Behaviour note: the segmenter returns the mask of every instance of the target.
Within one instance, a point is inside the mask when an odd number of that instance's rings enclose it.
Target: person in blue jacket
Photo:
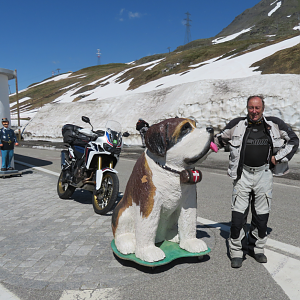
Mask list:
[[[11,162],[14,154],[14,145],[18,145],[17,137],[12,129],[8,128],[9,124],[9,122],[7,118],[2,118],[2,123],[3,127],[0,130],[0,145],[2,157],[2,164],[1,171],[14,170],[11,166]]]

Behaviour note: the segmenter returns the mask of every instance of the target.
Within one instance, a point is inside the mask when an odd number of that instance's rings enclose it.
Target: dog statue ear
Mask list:
[[[166,138],[166,130],[164,124],[160,123],[152,125],[146,132],[145,141],[146,145],[150,152],[157,154],[159,156],[165,156],[167,147]]]

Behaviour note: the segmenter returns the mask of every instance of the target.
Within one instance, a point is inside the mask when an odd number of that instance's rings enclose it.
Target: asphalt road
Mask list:
[[[269,242],[266,251],[269,260],[267,264],[259,264],[250,257],[246,258],[241,269],[231,269],[227,246],[228,228],[230,220],[230,208],[232,181],[226,174],[226,170],[228,162],[228,153],[223,152],[216,154],[211,154],[199,168],[203,171],[203,180],[198,185],[198,233],[207,243],[212,250],[201,262],[190,260],[180,260],[169,265],[152,270],[117,260],[109,255],[105,256],[114,274],[114,280],[106,281],[106,285],[84,285],[80,287],[76,286],[77,281],[72,281],[74,288],[66,285],[53,285],[49,284],[44,286],[34,285],[38,281],[33,279],[31,283],[34,288],[27,288],[17,281],[3,279],[3,274],[9,270],[13,272],[15,268],[2,270],[0,261],[0,272],[2,284],[22,300],[29,299],[140,299],[220,299],[300,299],[299,279],[300,275],[300,239],[299,222],[300,208],[299,204],[300,154],[297,154],[292,162],[290,175],[284,178],[274,178],[274,190],[271,215],[268,228],[269,236]],[[32,197],[39,197],[34,187],[25,185],[25,180],[34,180],[44,178],[47,183],[47,193],[50,193],[55,203],[61,203],[56,194],[55,185],[60,168],[60,151],[54,149],[50,150],[25,147],[16,147],[15,152],[15,162],[22,162],[28,165],[16,163],[16,167],[23,170],[26,174],[15,182],[23,186],[24,191],[30,189]],[[136,160],[143,150],[138,147],[125,147],[117,167],[120,184],[120,193],[124,192],[128,178]],[[63,203],[65,209],[74,205],[85,208],[93,219],[92,202],[79,199]],[[96,269],[92,275],[101,278],[101,271]],[[0,223],[0,238],[4,233],[5,227]],[[25,205],[29,194],[25,194],[21,202]],[[105,235],[110,237],[109,226]],[[1,183],[0,190],[4,191],[5,187]],[[0,292],[0,299],[18,299],[16,298],[2,298]],[[11,222],[15,220],[16,216],[11,216]],[[95,252],[95,258],[101,260]],[[104,222],[109,223],[107,216]],[[12,193],[11,201],[15,200]],[[46,209],[51,210],[51,204]],[[27,167],[29,165],[39,168]]]
[[[300,206],[299,203],[300,198],[299,194],[300,182],[300,153],[297,153],[294,157],[290,164],[290,173],[286,176],[274,178],[274,191],[271,216],[269,222],[269,232],[274,231],[272,234],[282,242],[288,243],[300,248],[300,231],[297,229],[299,225]],[[232,181],[226,174],[228,163],[228,153],[221,150],[218,154],[212,153],[202,164],[197,166],[202,170],[203,176],[203,180],[198,186],[198,216],[228,225],[230,221],[230,206],[232,187]],[[58,173],[60,172],[60,147],[53,150],[25,147],[19,147],[15,149],[15,159],[21,161]],[[124,192],[127,182],[129,176],[136,160],[144,150],[141,147],[135,146],[133,147],[124,147],[117,167],[120,184],[120,192]]]

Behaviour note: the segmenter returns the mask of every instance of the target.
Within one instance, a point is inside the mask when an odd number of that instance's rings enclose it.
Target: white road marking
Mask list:
[[[300,186],[289,185],[280,183],[275,183],[274,181],[273,185],[285,186],[286,187],[291,187],[295,188],[300,189]]]
[[[281,287],[287,295],[291,300],[300,300],[300,287],[299,283],[300,273],[300,261],[296,259],[283,255],[267,249],[264,250],[269,261],[263,266],[268,270],[272,277]]]
[[[72,290],[64,291],[60,299],[58,300],[77,300],[81,299],[88,300],[116,300],[121,299],[120,295],[117,291],[116,289],[110,288],[103,288],[105,289],[91,290],[83,290],[85,291]]]
[[[286,255],[280,254],[274,251],[265,248],[265,253],[268,259],[267,263],[263,265],[268,271],[272,277],[281,287],[288,297],[292,300],[300,300],[300,287],[299,283],[300,273],[300,260],[292,258]],[[277,249],[296,256],[300,257],[300,248],[287,244],[273,240],[268,238],[266,245],[273,248]],[[207,226],[213,227],[220,230],[228,232],[230,231],[230,227],[216,222],[199,217],[197,217],[197,221]]]
[[[4,287],[4,286],[0,284],[0,299],[3,300],[20,300],[20,298],[19,298],[12,293]]]
[[[277,241],[270,239],[268,239],[266,245],[271,247],[288,253],[296,256],[300,257],[300,248],[287,244]],[[299,269],[300,271],[300,268]]]
[[[221,229],[223,231],[229,232],[230,230],[230,226],[225,225],[217,222],[206,219],[199,217],[197,217],[197,221],[205,225],[216,228],[217,229]]]

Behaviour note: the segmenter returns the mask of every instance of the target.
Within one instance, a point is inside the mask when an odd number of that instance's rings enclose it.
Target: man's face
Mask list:
[[[6,129],[8,127],[9,123],[10,122],[2,122],[3,125]]]
[[[262,116],[264,109],[262,101],[259,97],[255,97],[250,99],[247,106],[248,114],[251,120],[255,121],[259,120]]]

